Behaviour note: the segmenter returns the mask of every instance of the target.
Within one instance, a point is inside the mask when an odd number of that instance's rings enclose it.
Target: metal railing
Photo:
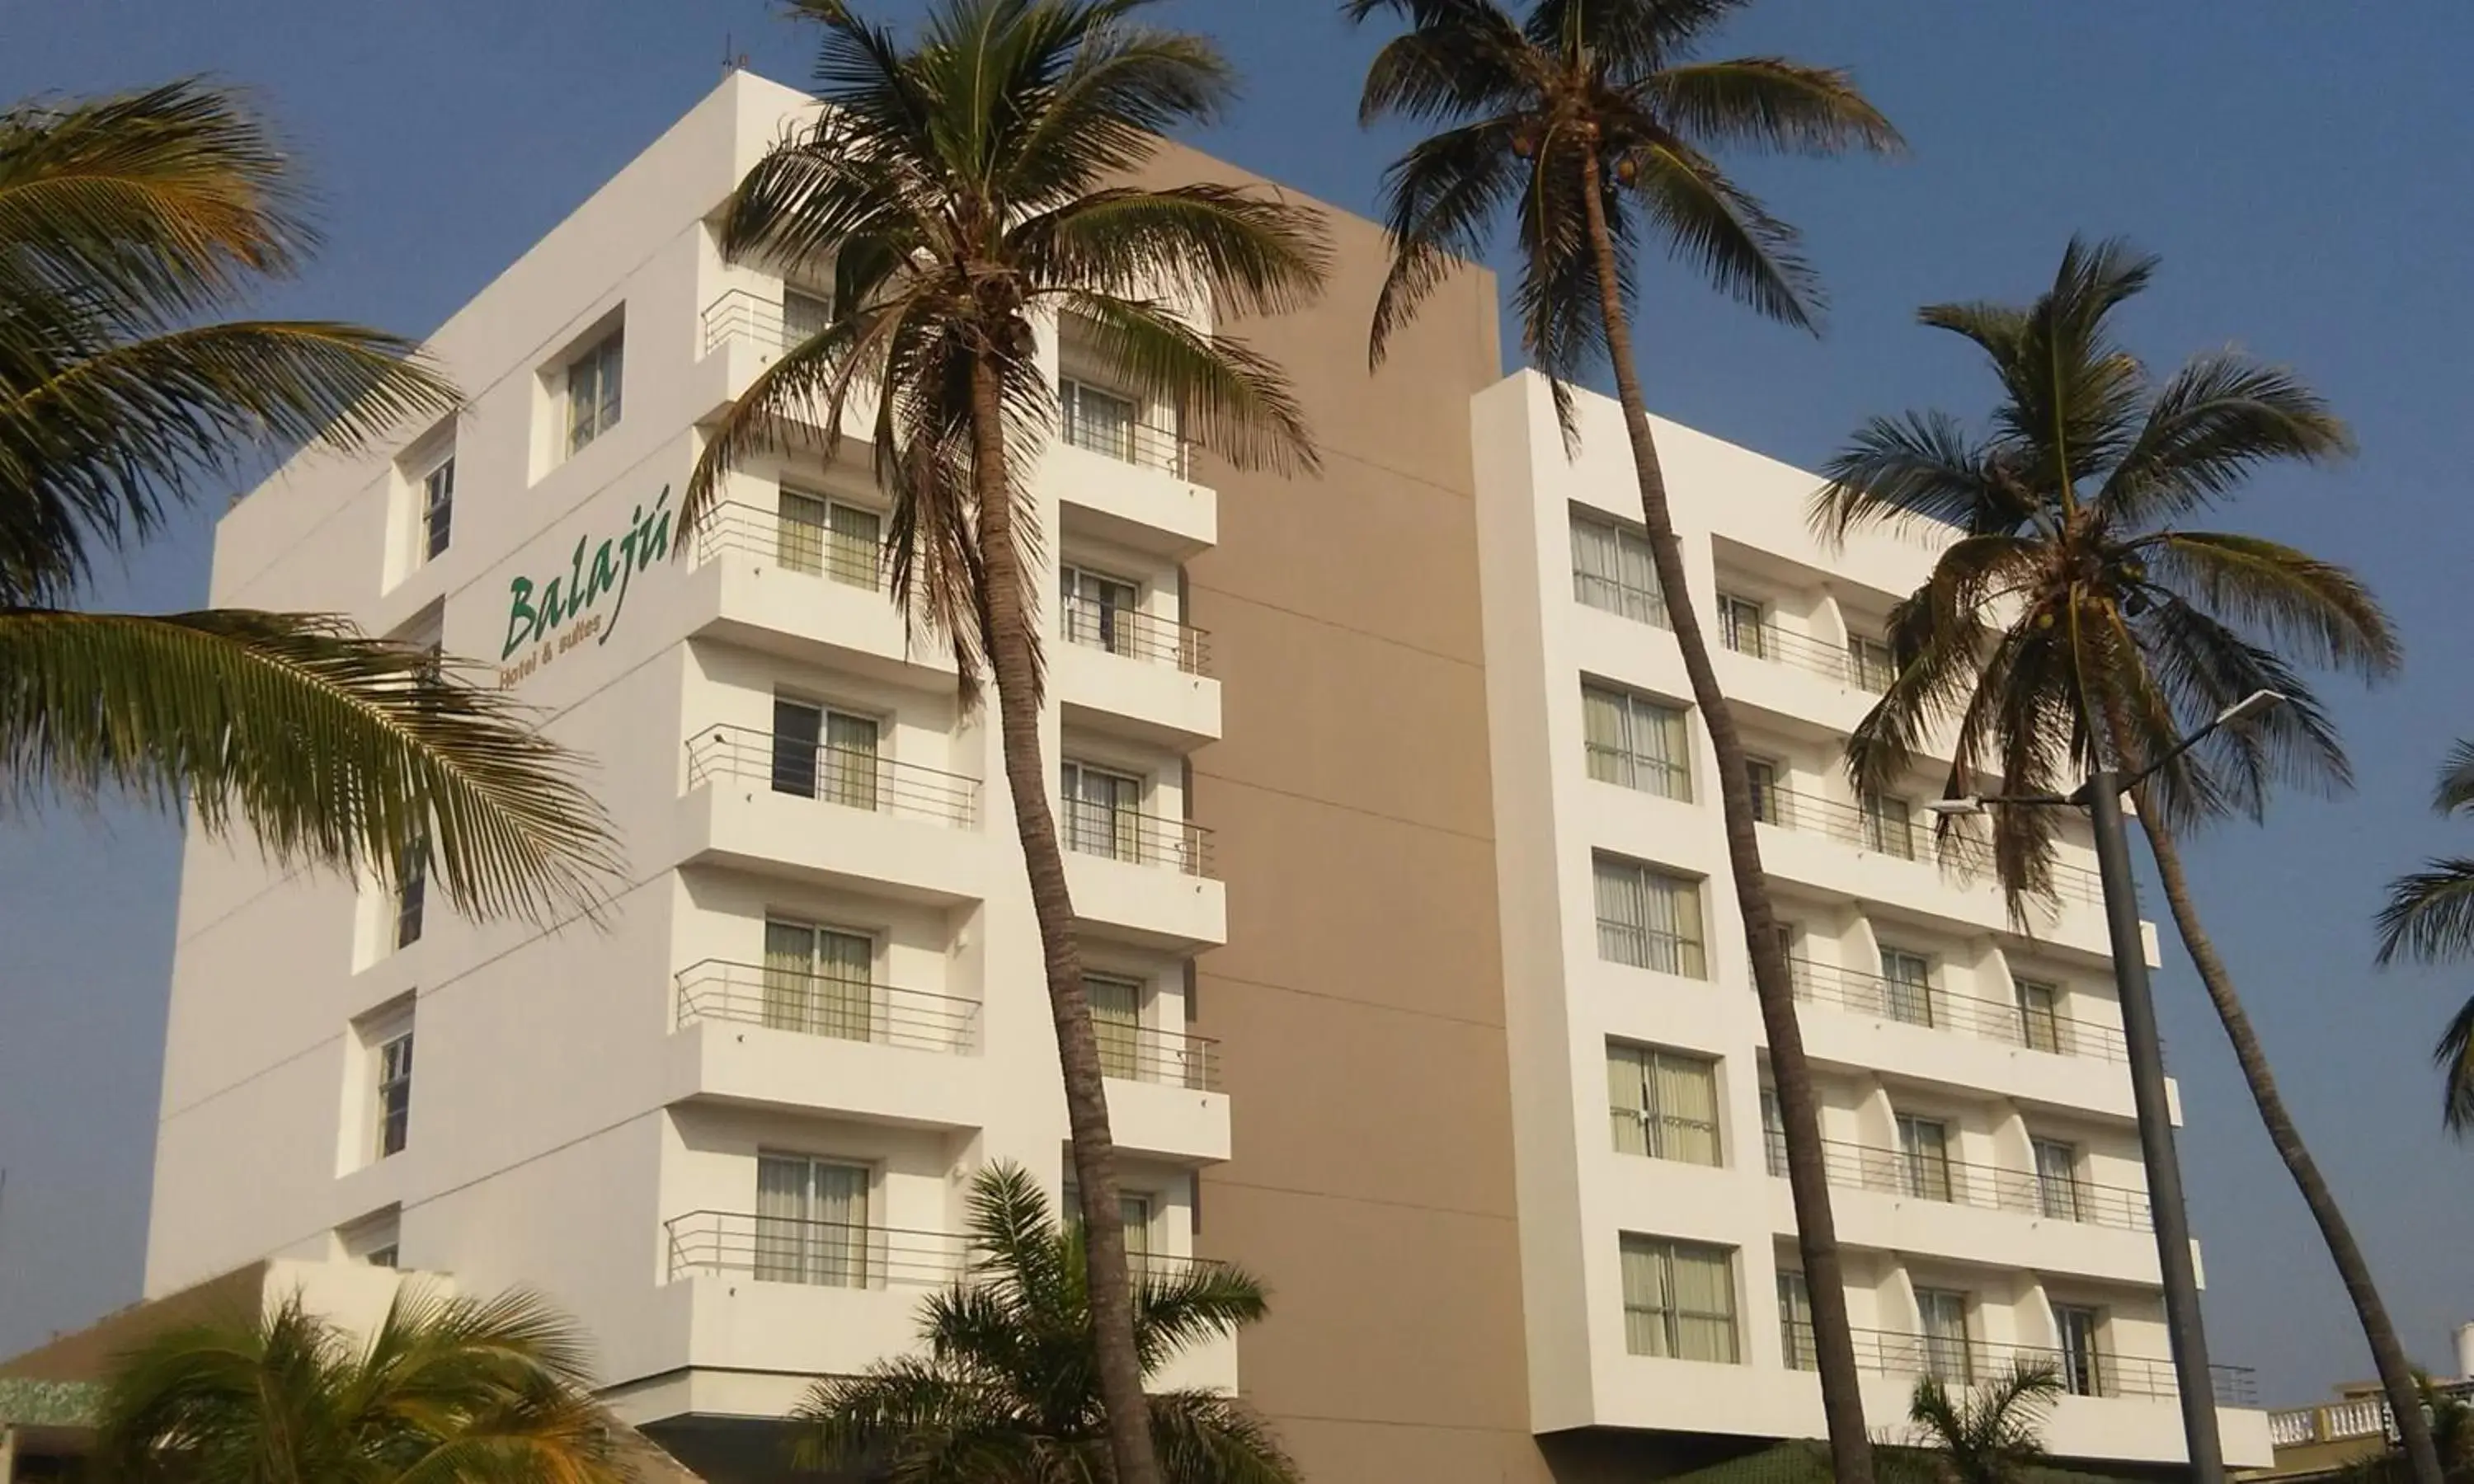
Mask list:
[[[1968,882],[1999,883],[1991,843],[1964,833],[1939,833],[1911,809],[1904,820],[1896,810],[1874,810],[1856,803],[1772,785],[1757,792],[1757,817],[1775,827],[1825,836],[1862,850],[1913,861],[1935,862]],[[2059,863],[2050,868],[2054,895],[2098,906],[2102,905],[2101,876],[2093,869]]]
[[[1149,1026],[1129,1026],[1101,1020],[1094,1025],[1104,1076],[1198,1090],[1221,1090],[1218,1047],[1215,1040],[1196,1034],[1172,1032]]]
[[[1059,614],[1059,633],[1069,642],[1156,663],[1172,664],[1186,674],[1207,675],[1208,648],[1205,631],[1138,610],[1093,603],[1070,596],[1063,601]]]
[[[1086,801],[1067,799],[1060,802],[1058,822],[1064,850],[1134,864],[1168,868],[1189,876],[1210,875],[1210,831],[1188,821],[1169,819]]]
[[[1058,431],[1062,443],[1130,465],[1160,470],[1181,479],[1190,477],[1192,443],[1176,429],[1140,420],[1069,415],[1060,418]]]
[[[670,1280],[696,1274],[746,1273],[759,1281],[856,1289],[880,1289],[891,1284],[938,1285],[959,1277],[968,1267],[968,1239],[956,1234],[703,1209],[666,1221]]]
[[[1891,673],[1880,645],[1853,640],[1839,645],[1798,632],[1785,630],[1773,621],[1751,624],[1727,621],[1722,614],[1720,628],[1725,648],[1755,658],[1797,667],[1850,687],[1877,694],[1886,689]]]
[[[918,818],[952,826],[968,827],[976,816],[980,786],[979,780],[914,764],[897,762],[871,752],[837,747],[740,727],[708,726],[688,740],[690,786],[724,778],[766,784],[773,792],[813,799],[845,807]]]
[[[2126,1043],[2119,1027],[2000,1002],[1948,993],[1928,985],[1915,985],[1802,958],[1789,959],[1792,990],[1799,1000],[1826,1004],[1859,1014],[1964,1034],[2027,1049],[2118,1063],[2126,1062]]]
[[[1824,1139],[1824,1166],[1829,1183],[1836,1186],[2137,1232],[2151,1231],[2149,1205],[2144,1191],[2082,1181],[2049,1179],[2034,1173],[1906,1153],[1903,1150]],[[1783,1178],[1785,1155],[1783,1130],[1764,1130],[1765,1155],[1771,1175]]]
[[[793,969],[708,959],[691,966],[676,976],[679,1025],[721,1019],[822,1037],[949,1053],[968,1053],[977,1043],[980,1007],[977,1001],[881,984],[855,981]]]
[[[1937,1377],[1947,1384],[1970,1385],[1989,1380],[2022,1367],[2048,1370],[2059,1378],[2066,1394],[2113,1399],[2171,1400],[2179,1396],[2171,1359],[2118,1355],[2100,1351],[2079,1351],[1880,1330],[1852,1329],[1857,1369],[1889,1375]],[[2211,1379],[2216,1403],[2229,1407],[2257,1407],[2256,1374],[2247,1366],[2211,1365]],[[1791,1354],[1811,1354],[1811,1332],[1808,1321],[1788,1320],[1783,1325]]]
[[[694,557],[699,563],[716,560],[723,551],[734,551],[774,563],[786,570],[821,577],[872,591],[884,591],[887,586],[881,551],[871,542],[853,541],[812,522],[785,518],[780,512],[745,502],[721,502],[711,509],[696,528]]]
[[[804,330],[788,323],[780,298],[746,289],[734,289],[719,296],[702,310],[702,353],[709,354],[727,341],[740,340],[770,354],[778,354],[806,339]]]

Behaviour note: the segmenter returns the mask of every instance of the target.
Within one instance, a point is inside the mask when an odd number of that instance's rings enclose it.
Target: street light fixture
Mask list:
[[[2161,1271],[2168,1328],[2191,1468],[2195,1484],[2223,1484],[2224,1469],[2180,1170],[2171,1122],[2162,1056],[2138,911],[2122,796],[2220,729],[2249,722],[2289,699],[2275,691],[2262,688],[2227,707],[2159,758],[2126,779],[2110,764],[2098,767],[2072,795],[1966,796],[1930,802],[1926,808],[1944,817],[1974,817],[1995,806],[2088,808],[2094,832]]]

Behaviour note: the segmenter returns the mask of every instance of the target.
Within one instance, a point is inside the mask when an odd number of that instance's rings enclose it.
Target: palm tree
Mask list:
[[[1768,57],[1691,60],[1711,30],[1745,0],[1533,0],[1518,19],[1493,0],[1343,0],[1352,21],[1389,12],[1407,25],[1370,64],[1360,113],[1365,123],[1396,114],[1438,128],[1387,170],[1384,215],[1395,258],[1373,313],[1370,353],[1379,364],[1390,337],[1462,257],[1481,256],[1494,217],[1510,208],[1523,265],[1516,297],[1529,358],[1549,377],[1567,443],[1575,434],[1568,382],[1604,361],[1612,370],[1637,476],[1645,527],[1662,601],[1715,754],[1731,865],[1776,1085],[1833,1461],[1841,1484],[1862,1484],[1872,1473],[1812,1089],[1795,1016],[1790,969],[1761,866],[1745,751],[1688,596],[1685,562],[1639,379],[1631,323],[1638,248],[1648,235],[1755,310],[1794,326],[1813,327],[1818,291],[1792,230],[1723,173],[1709,152],[1720,147],[1817,154],[1900,148],[1897,132],[1840,72]]]
[[[862,1375],[820,1380],[800,1410],[799,1462],[813,1468],[860,1471],[902,1484],[1000,1484],[1004,1481],[1109,1478],[1110,1421],[1098,1392],[1082,1227],[1058,1224],[1037,1184],[1018,1165],[998,1163],[976,1176],[970,1196],[973,1263],[966,1277],[926,1301],[920,1325],[927,1353],[879,1362]],[[1206,1391],[1167,1391],[1147,1398],[1150,1424],[1166,1484],[1296,1484],[1298,1473],[1263,1423],[1234,1398]],[[1201,1340],[1229,1336],[1267,1309],[1261,1285],[1240,1270],[1220,1264],[1162,1264],[1144,1263],[1133,1308],[1138,1355],[1147,1375]]]
[[[611,1421],[593,1399],[581,1337],[571,1324],[537,1299],[517,1292],[492,1300],[445,1297],[407,1282],[365,1345],[304,1308],[297,1295],[266,1311],[166,1331],[117,1362],[107,1382],[93,1456],[100,1476],[116,1484],[210,1484],[329,1480],[354,1484],[617,1484],[626,1477],[614,1453]]]
[[[2474,1475],[2474,1406],[2461,1390],[2446,1388],[2418,1373],[2416,1378],[2422,1408],[2427,1416],[2437,1454],[2448,1484],[2462,1484]],[[2405,1484],[2412,1476],[2401,1452],[2393,1447],[2346,1468],[2341,1476],[2365,1484]]]
[[[2283,1103],[2259,1041],[2192,899],[2177,843],[2181,831],[2228,813],[2259,816],[2274,781],[2341,788],[2350,774],[2332,724],[2291,661],[2381,678],[2397,666],[2399,647],[2377,602],[2348,571],[2260,537],[2188,529],[2181,522],[2230,498],[2253,469],[2283,461],[2330,461],[2351,447],[2343,423],[2292,374],[2228,350],[2199,354],[2160,383],[2110,336],[2111,312],[2148,284],[2156,263],[2120,244],[2073,241],[2050,290],[2025,308],[1980,302],[1927,306],[1921,321],[1968,338],[1989,356],[2003,395],[1984,438],[1940,412],[1872,419],[1830,464],[1811,514],[1827,536],[1888,522],[1955,533],[1924,586],[1893,610],[1890,638],[1897,675],[1849,744],[1850,774],[1867,787],[1902,778],[1934,729],[1955,720],[1949,794],[1978,793],[1988,773],[2011,793],[2063,793],[2103,760],[2133,774],[2148,760],[2165,764],[2137,793],[2140,816],[2175,922],[2233,1047],[2263,1121],[2320,1230],[2358,1314],[2423,1484],[2438,1480],[2410,1370],[2360,1248]],[[2049,809],[1997,810],[1993,844],[1999,874],[2014,903],[2048,890],[2054,824]],[[2234,702],[2264,688],[2288,700],[2246,728],[2218,728],[2197,749],[2171,758],[2176,743]]]
[[[2042,1442],[2042,1425],[2062,1387],[2052,1368],[2023,1363],[1977,1387],[1954,1394],[1938,1378],[1928,1377],[1916,1383],[1908,1414],[1919,1446],[1928,1450],[1945,1484],[2025,1484],[2050,1460]]]
[[[1186,432],[1236,463],[1294,469],[1315,463],[1305,421],[1278,371],[1237,340],[1195,326],[1188,305],[1240,317],[1298,308],[1320,290],[1327,251],[1310,210],[1215,183],[1148,189],[1113,184],[1155,153],[1160,130],[1214,117],[1233,91],[1228,64],[1206,39],[1136,23],[1153,0],[939,0],[911,51],[836,0],[799,0],[798,11],[821,28],[819,114],[752,169],[723,212],[724,250],[832,273],[832,320],[764,371],[715,429],[687,491],[687,522],[711,507],[723,475],[759,449],[806,444],[832,457],[847,402],[873,394],[873,470],[892,502],[885,552],[893,593],[912,622],[951,645],[964,701],[976,700],[983,667],[995,683],[1004,764],[1041,942],[1088,1242],[1091,1308],[1119,1484],[1154,1484],[1103,1076],[1041,751],[1042,654],[1036,607],[1050,578],[1027,474],[1057,421],[1056,394],[1038,365],[1036,324],[1051,315],[1075,324],[1085,351],[1139,398],[1178,408]]]
[[[255,289],[296,273],[312,245],[291,167],[268,131],[228,95],[186,81],[136,93],[0,108],[0,787],[90,803],[108,793],[168,810],[187,805],[209,835],[246,826],[276,864],[437,875],[449,898],[475,915],[590,908],[614,865],[600,809],[574,780],[572,760],[506,698],[472,684],[426,652],[366,638],[335,617],[226,610],[160,615],[84,610],[95,561],[156,536],[176,509],[306,443],[346,452],[454,406],[454,391],[399,337],[345,323],[233,318]]]
[[[2428,860],[2421,870],[2399,877],[2389,887],[2389,898],[2379,916],[2379,963],[2386,966],[2401,955],[2426,963],[2461,960],[2474,952],[2474,857],[2447,857]],[[2474,1129],[2474,998],[2469,998],[2452,1018],[2434,1047],[2434,1059],[2443,1074],[2442,1126],[2462,1138]],[[2433,800],[2434,810],[2444,816],[2474,813],[2474,741],[2459,741],[2441,768]]]

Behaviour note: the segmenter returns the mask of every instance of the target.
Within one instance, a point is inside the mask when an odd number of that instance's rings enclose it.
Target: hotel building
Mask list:
[[[971,1172],[1007,1159],[1062,1186],[1066,1130],[1036,943],[991,716],[957,706],[951,659],[886,599],[863,415],[832,464],[811,451],[750,465],[692,534],[677,518],[703,428],[827,308],[826,286],[720,254],[714,213],[805,98],[736,73],[436,332],[430,347],[469,397],[457,415],[369,458],[303,457],[221,521],[211,589],[217,605],[337,611],[473,663],[593,760],[629,868],[601,925],[468,922],[424,888],[271,872],[253,852],[192,838],[184,863],[146,1278],[150,1297],[263,1259],[355,1261],[546,1291],[593,1330],[611,1404],[712,1478],[773,1475],[778,1424],[812,1380],[908,1349],[921,1294],[957,1273]],[[1238,1388],[1275,1424],[1311,1478],[1587,1479],[1821,1430],[1783,1183],[1769,1174],[1759,1030],[1732,906],[1708,754],[1643,561],[1614,409],[1583,398],[1584,452],[1567,461],[1538,379],[1501,376],[1493,281],[1474,269],[1446,283],[1379,373],[1366,371],[1365,318],[1386,265],[1377,228],[1334,211],[1335,278],[1323,308],[1239,328],[1289,370],[1322,446],[1317,475],[1232,470],[1082,357],[1070,322],[1047,337],[1064,425],[1031,478],[1050,552],[1046,737],[1123,1161],[1130,1242],[1148,1262],[1231,1259],[1268,1281],[1274,1313],[1239,1341],[1190,1352],[1156,1383]],[[1824,552],[1801,523],[1810,477],[1679,427],[1661,427],[1697,589],[1763,772],[1763,850],[1792,930],[1874,1424],[1894,1425],[1916,1375],[1977,1376],[2027,1355],[2066,1372],[2050,1442],[2071,1458],[2159,1466],[2180,1455],[2120,1036],[2087,850],[2074,844],[2055,909],[2023,932],[1982,874],[1931,840],[1922,798],[1853,798],[1832,760],[1880,676],[1880,619],[1930,561],[1928,543],[1874,537]],[[1151,167],[1159,180],[1252,178],[1174,146]],[[2262,1414],[2225,1411],[2229,1459],[2267,1462]]]

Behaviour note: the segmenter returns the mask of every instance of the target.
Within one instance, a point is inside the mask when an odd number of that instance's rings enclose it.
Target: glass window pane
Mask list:
[[[818,754],[823,735],[824,712],[820,706],[777,697],[773,708],[771,784],[773,791],[813,797],[816,795]]]
[[[826,713],[821,798],[848,807],[870,810],[880,808],[881,791],[880,723],[875,719],[837,711]]]
[[[829,501],[786,489],[779,492],[777,508],[777,562],[788,570],[810,574],[821,574],[824,569],[825,537],[830,509]]]
[[[1645,1050],[1611,1043],[1607,1049],[1607,1076],[1613,1144],[1617,1153],[1645,1156],[1651,1152],[1645,1120],[1650,1105]]]
[[[1085,974],[1084,985],[1104,1075],[1139,1081],[1141,1069],[1140,1043],[1140,1017],[1143,985],[1137,981],[1104,975]]]

